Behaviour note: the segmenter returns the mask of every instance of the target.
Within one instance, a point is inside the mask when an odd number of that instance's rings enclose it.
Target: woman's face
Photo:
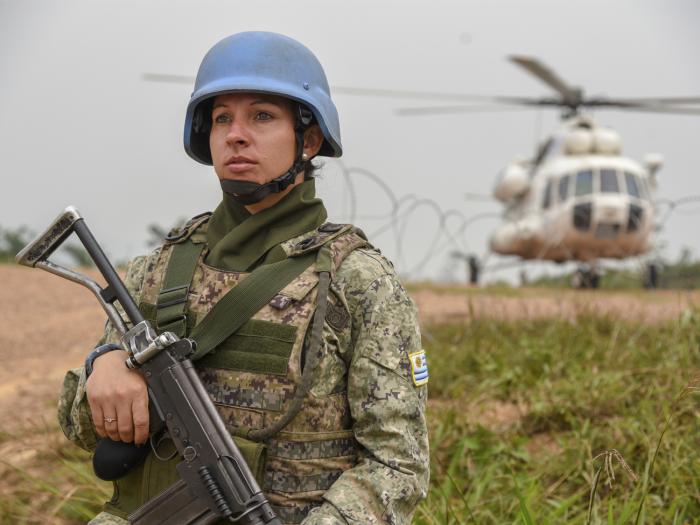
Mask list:
[[[284,98],[271,95],[251,93],[235,93],[217,96],[214,100],[212,114],[212,126],[209,140],[212,159],[215,170],[219,179],[240,180],[264,184],[285,173],[293,163],[295,155],[294,117],[291,102]]]

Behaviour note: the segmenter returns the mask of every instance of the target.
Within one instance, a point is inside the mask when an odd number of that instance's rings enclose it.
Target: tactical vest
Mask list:
[[[270,436],[263,435],[289,412],[302,378],[305,363],[309,328],[316,309],[319,278],[319,259],[280,292],[235,333],[196,363],[199,374],[226,426],[250,463],[265,452],[259,473],[261,488],[284,524],[300,523],[311,508],[321,504],[323,494],[343,472],[356,464],[358,451],[352,430],[347,394],[347,384],[321,396],[308,392],[303,398],[300,409],[283,429]],[[249,274],[217,269],[205,264],[207,215],[196,218],[169,239],[146,270],[140,296],[140,310],[159,332],[171,330],[184,337],[208,313],[219,300]],[[156,445],[157,457],[152,451],[140,466],[115,483],[114,497],[106,506],[107,511],[124,517],[176,481],[178,477],[174,467],[180,461],[169,439]],[[288,258],[321,251],[325,253],[332,277],[344,258],[355,249],[367,245],[363,234],[351,226],[326,223],[314,232],[281,244]],[[164,287],[173,272],[183,270],[169,268],[175,250],[188,251],[196,260],[188,287],[179,291]],[[330,293],[326,329],[334,324],[328,315],[337,315],[340,302]],[[318,359],[333,359],[331,348],[322,340]],[[261,444],[240,441],[240,437],[256,440]]]

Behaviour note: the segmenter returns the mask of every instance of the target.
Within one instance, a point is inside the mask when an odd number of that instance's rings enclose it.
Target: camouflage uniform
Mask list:
[[[429,472],[427,431],[424,413],[428,387],[416,379],[410,357],[421,351],[415,308],[388,261],[348,227],[331,235],[318,229],[281,244],[290,257],[328,244],[332,262],[329,304],[323,331],[323,344],[312,387],[299,414],[282,431],[266,440],[267,458],[262,488],[283,522],[309,525],[409,523],[417,504],[427,493]],[[315,310],[317,274],[313,264],[266,305],[232,338],[236,338],[229,354],[218,349],[198,362],[198,371],[230,432],[241,435],[241,429],[265,427],[283,412],[293,395],[301,371],[306,330]],[[85,374],[81,368],[68,373],[58,415],[67,437],[86,449],[93,450],[96,440],[84,392]],[[199,261],[188,298],[188,309],[197,323],[245,274],[218,270]],[[146,314],[156,299],[167,263],[170,246],[166,245],[149,256],[133,260],[127,272],[126,284]],[[269,348],[273,366],[284,365],[276,372],[256,371],[255,365],[241,363],[249,348]],[[127,521],[104,512],[90,523],[123,524]],[[204,222],[190,236],[194,240],[207,229]],[[271,330],[273,342],[255,338]],[[114,331],[107,329],[104,340],[116,340]]]

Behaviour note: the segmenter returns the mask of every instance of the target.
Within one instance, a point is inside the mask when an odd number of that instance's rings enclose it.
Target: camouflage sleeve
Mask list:
[[[352,326],[354,346],[348,374],[348,398],[354,422],[353,431],[362,451],[357,466],[344,472],[324,495],[325,503],[307,516],[304,525],[368,524],[409,525],[418,502],[427,495],[429,476],[429,454],[425,410],[427,395],[427,379],[416,379],[410,360],[422,354],[415,306],[388,263],[375,252],[370,252],[372,256],[359,265],[359,274],[345,283],[345,297],[353,317]],[[374,277],[367,286],[367,275],[367,271]]]
[[[59,423],[66,437],[80,447],[89,451],[94,450],[98,437],[94,429],[85,391],[87,378],[83,367],[68,370],[59,396],[58,411]],[[146,256],[139,256],[132,260],[127,266],[124,282],[131,295],[138,301],[147,262],[150,258]],[[104,334],[97,344],[109,342],[119,342],[119,335],[109,322],[106,322]],[[125,316],[123,311],[118,305],[117,308],[124,318]]]

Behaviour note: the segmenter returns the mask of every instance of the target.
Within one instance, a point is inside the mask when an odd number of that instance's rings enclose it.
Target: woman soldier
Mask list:
[[[309,265],[282,290],[272,290],[272,299],[226,341],[195,362],[202,381],[282,523],[292,524],[408,524],[419,501],[426,496],[429,475],[428,444],[425,416],[427,374],[414,305],[399,282],[391,264],[353,226],[327,223],[324,205],[315,195],[312,160],[316,155],[338,157],[342,154],[338,117],[322,67],[310,50],[294,40],[275,33],[249,32],[232,35],[216,44],[203,59],[187,110],[184,133],[185,150],[194,160],[214,167],[224,194],[216,211],[195,217],[184,227],[169,234],[164,245],[148,256],[134,259],[127,270],[126,283],[147,319],[161,332],[169,330],[184,338],[242,278],[252,278],[258,268],[294,257],[308,256]],[[148,398],[143,376],[124,366],[126,353],[119,348],[116,332],[108,326],[100,347],[88,357],[85,368],[69,372],[58,415],[67,437],[91,451],[100,437],[140,444],[148,442]],[[171,440],[151,436],[151,450],[143,463],[115,482],[114,497],[91,523],[126,523],[127,515],[177,480],[176,464]],[[311,320],[322,315],[316,335]]]

